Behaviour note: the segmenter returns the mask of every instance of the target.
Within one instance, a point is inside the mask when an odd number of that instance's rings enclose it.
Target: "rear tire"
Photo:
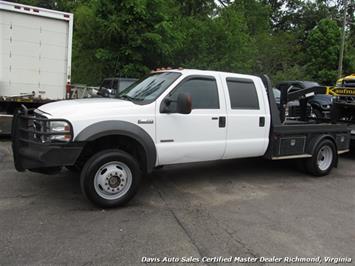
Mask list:
[[[80,179],[81,187],[83,194],[93,203],[97,206],[104,208],[111,208],[125,205],[137,192],[141,179],[141,171],[137,161],[129,154],[120,150],[104,150],[92,156],[85,164],[82,171]]]
[[[312,156],[312,157],[305,160],[305,167],[308,173],[318,177],[328,175],[334,166],[336,162],[337,155],[336,152],[336,148],[334,144],[331,140],[325,139],[320,142],[316,147]]]

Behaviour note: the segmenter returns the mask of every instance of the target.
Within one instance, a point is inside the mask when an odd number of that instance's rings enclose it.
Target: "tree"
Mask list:
[[[102,78],[118,74],[122,76],[138,77],[147,72],[151,69],[169,62],[173,55],[173,52],[179,44],[179,32],[174,31],[171,13],[175,11],[177,7],[173,5],[171,1],[157,0],[137,0],[131,1],[97,0],[93,0],[84,5],[80,5],[75,11],[75,44],[73,52],[74,63],[73,72],[73,79],[77,82],[81,82],[98,83]]]
[[[337,65],[339,53],[340,46],[339,42],[341,33],[340,34],[340,29],[335,21],[327,19],[322,19],[319,23],[310,33],[306,41],[307,48],[307,52],[306,52],[308,64],[307,65],[307,70],[310,75],[315,79],[323,84],[333,85],[337,77]]]
[[[213,17],[206,16],[202,17],[188,17],[180,16],[179,21],[174,28],[182,34],[182,44],[176,54],[174,64],[192,68],[212,69],[224,71],[231,71],[245,73],[252,71],[255,60],[256,52],[255,41],[249,34],[247,22],[244,15],[244,6],[234,3],[225,8],[221,8],[215,13]]]
[[[74,83],[98,84],[105,77],[117,75],[133,77],[140,77],[154,68],[164,66],[197,68],[246,73],[266,73],[276,80],[289,79],[312,79],[333,84],[338,60],[340,15],[342,7],[342,0],[315,0],[311,1],[291,0],[188,0],[181,1],[171,0],[38,0],[15,0],[17,2],[74,13],[74,26],[72,72],[72,79]],[[354,16],[355,0],[350,0],[344,66],[344,73],[355,72],[355,20]]]

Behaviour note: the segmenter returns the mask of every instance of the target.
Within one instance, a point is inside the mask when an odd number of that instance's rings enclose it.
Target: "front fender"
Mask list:
[[[140,127],[130,122],[113,120],[98,122],[89,126],[84,129],[75,137],[74,141],[81,142],[86,142],[95,140],[102,137],[113,135],[120,135],[130,137],[134,139],[141,144],[144,149],[146,157],[147,167],[147,172],[151,172],[155,166],[156,161],[157,157],[156,147],[153,140],[147,132]]]

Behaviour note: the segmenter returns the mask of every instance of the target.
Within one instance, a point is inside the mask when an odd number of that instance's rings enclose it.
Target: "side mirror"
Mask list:
[[[192,101],[191,96],[184,93],[180,93],[178,96],[177,101],[177,113],[186,114],[190,114],[192,109]]]
[[[186,94],[182,93],[178,95],[177,100],[173,100],[172,98],[168,97],[167,97],[163,100],[161,105],[160,108],[160,112],[163,113],[173,113],[190,114],[192,109],[192,103],[191,96],[190,96]],[[172,106],[171,103],[175,103]]]
[[[169,109],[171,103],[175,101],[173,100],[169,97],[165,97],[160,106],[160,113],[171,113],[170,107]]]

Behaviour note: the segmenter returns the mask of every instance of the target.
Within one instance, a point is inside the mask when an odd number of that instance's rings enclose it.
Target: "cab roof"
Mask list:
[[[243,74],[237,73],[227,72],[208,70],[190,69],[185,69],[179,68],[177,69],[162,69],[152,72],[176,72],[180,73],[184,75],[211,75],[213,76],[222,74],[225,75],[234,75],[232,76],[238,75],[239,77],[250,78],[254,78],[258,76],[254,75]]]

